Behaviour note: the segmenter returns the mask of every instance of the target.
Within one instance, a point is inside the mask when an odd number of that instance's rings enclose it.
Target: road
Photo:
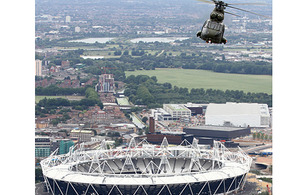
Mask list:
[[[159,57],[162,53],[163,54],[165,50],[163,50],[155,57]]]
[[[258,146],[254,147],[244,150],[244,152],[248,153],[257,151],[262,150],[269,148],[273,147],[272,146],[272,144],[265,144],[267,145]]]

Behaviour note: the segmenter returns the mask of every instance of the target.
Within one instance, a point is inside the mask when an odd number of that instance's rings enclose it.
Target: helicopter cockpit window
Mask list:
[[[206,25],[207,28],[215,30],[220,31],[222,27],[222,24],[215,22],[208,21]]]

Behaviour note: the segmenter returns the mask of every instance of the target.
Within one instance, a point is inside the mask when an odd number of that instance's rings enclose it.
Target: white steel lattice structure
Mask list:
[[[211,149],[202,149],[195,138],[191,144],[184,140],[181,145],[170,147],[165,137],[160,146],[150,144],[145,140],[137,144],[132,138],[128,148],[124,149],[108,149],[104,140],[101,144],[101,147],[97,150],[91,150],[85,151],[83,143],[76,151],[72,146],[68,154],[58,155],[56,151],[41,162],[44,178],[48,191],[54,194],[78,194],[113,195],[117,194],[124,195],[130,194],[137,195],[144,194],[149,195],[155,194],[160,195],[164,194],[168,195],[201,194],[228,194],[243,188],[252,160],[249,156],[244,153],[240,148],[238,152],[231,152],[220,142],[214,142],[214,147]]]

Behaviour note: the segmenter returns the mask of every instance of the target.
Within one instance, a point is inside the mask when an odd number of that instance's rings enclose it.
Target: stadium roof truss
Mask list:
[[[190,194],[201,194],[204,189],[208,190],[210,194],[217,194],[221,189],[226,194],[234,190],[236,191],[244,186],[246,180],[246,176],[251,166],[252,159],[240,149],[236,152],[231,152],[220,142],[214,140],[214,146],[210,149],[204,149],[198,144],[198,140],[194,139],[192,144],[185,140],[178,146],[169,146],[167,139],[165,137],[160,146],[149,144],[145,139],[137,144],[133,138],[126,149],[114,149],[108,148],[105,140],[101,142],[99,149],[95,150],[86,150],[83,144],[70,147],[69,153],[62,155],[58,155],[58,150],[54,151],[50,156],[42,161],[41,164],[45,181],[48,191],[54,194],[67,194],[71,191],[76,194],[99,194],[98,189],[99,185],[105,185],[110,186],[107,194],[123,194],[122,190],[120,186],[133,185],[137,186],[133,194],[148,194],[148,185],[156,185],[161,187],[157,194],[167,193],[172,194],[171,185],[176,185],[184,182],[184,186],[178,194],[186,194],[187,190]],[[193,183],[202,182],[202,187],[195,190]],[[79,183],[83,184],[85,190],[81,191],[74,185]],[[213,188],[210,181],[219,181]],[[63,188],[61,184],[62,180],[66,184]],[[227,178],[232,178],[228,184]]]

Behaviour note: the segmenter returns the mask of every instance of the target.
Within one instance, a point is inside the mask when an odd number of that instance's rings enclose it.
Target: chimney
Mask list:
[[[155,132],[155,121],[153,117],[149,117],[149,132],[152,134],[156,133]]]

